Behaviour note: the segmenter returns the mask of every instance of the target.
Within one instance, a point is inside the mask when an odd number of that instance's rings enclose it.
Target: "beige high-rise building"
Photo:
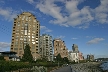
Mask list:
[[[67,57],[68,57],[68,51],[65,45],[65,42],[60,39],[54,39],[53,43],[54,42],[53,46],[54,44],[54,56],[58,56],[56,55],[60,54],[62,58]]]
[[[31,53],[34,59],[37,59],[39,56],[38,52],[39,54],[39,42],[40,30],[40,26],[39,22],[34,15],[29,12],[24,12],[21,14],[16,16],[18,17],[14,18],[14,22],[12,36],[11,46],[10,50],[16,52],[17,52],[17,56],[21,58],[23,56],[24,50],[26,44],[29,44],[31,48],[30,47]]]

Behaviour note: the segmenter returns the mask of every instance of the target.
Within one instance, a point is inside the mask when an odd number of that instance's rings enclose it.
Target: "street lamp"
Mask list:
[[[57,60],[58,62],[58,68],[59,66],[59,61]],[[56,58],[55,56],[55,59],[58,59]]]

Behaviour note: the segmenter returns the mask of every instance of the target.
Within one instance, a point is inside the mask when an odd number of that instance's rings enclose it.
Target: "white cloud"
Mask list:
[[[44,1],[40,1],[40,3],[37,3],[36,8],[37,8],[42,12],[47,15],[49,15],[53,17],[55,19],[50,21],[50,22],[56,24],[61,23],[66,21],[66,17],[63,17],[63,14],[61,12],[61,7],[60,7],[53,3],[56,1],[52,0],[42,0]]]
[[[74,40],[79,38],[72,38]]]
[[[61,35],[56,37],[59,38],[61,39],[66,37]]]
[[[96,55],[95,58],[108,58],[108,55]]]
[[[94,11],[96,20],[98,21],[96,22],[99,22],[103,24],[104,23],[108,23],[108,19],[107,21],[108,17],[108,8],[107,10],[108,4],[108,0],[100,0],[101,2],[101,3]]]
[[[53,17],[54,19],[49,21],[49,22],[54,24],[58,24],[62,26],[67,26],[65,27],[71,26],[75,27],[76,26],[80,26],[77,28],[88,28],[89,25],[86,23],[88,22],[92,20],[93,20],[93,18],[90,13],[90,8],[88,7],[84,7],[83,9],[79,10],[77,7],[77,5],[83,1],[84,0],[76,0],[64,1],[60,1],[63,2],[65,5],[65,7],[64,7],[68,15],[64,15],[64,13],[62,13],[63,9],[62,11],[63,7],[59,6],[55,3],[57,0],[53,1],[55,0],[44,0],[46,1],[42,1],[37,4],[36,7],[37,8],[42,12],[47,15],[49,15]]]
[[[95,38],[97,36],[86,36],[86,38]]]
[[[87,42],[87,44],[96,44],[100,42],[101,41],[106,40],[103,38],[95,38]]]
[[[14,19],[12,18],[15,18],[17,16],[17,12],[12,10],[11,8],[7,8],[7,9],[0,8],[0,16],[3,16],[5,19],[6,20],[10,21]]]
[[[4,42],[0,42],[0,47],[1,49],[10,47],[10,43]]]
[[[31,4],[35,3],[34,0],[27,0],[27,2]]]
[[[89,27],[89,23],[94,20],[96,20],[100,23],[108,23],[108,19],[107,21],[108,15],[107,16],[108,10],[107,11],[108,4],[108,0],[101,0],[101,4],[97,7],[94,9],[90,8],[89,6],[85,6],[81,9],[79,9],[77,8],[79,4],[83,2],[85,0],[58,0],[60,1],[56,0],[42,0],[38,2],[36,2],[36,8],[37,8],[43,13],[52,17],[53,17],[53,19],[49,21],[49,22],[53,24],[57,24],[61,26],[65,26],[67,27],[71,26],[73,27],[82,28],[84,29]],[[56,3],[58,2],[63,4],[63,6],[62,6]]]
[[[45,26],[40,26],[40,30],[44,32],[44,33],[48,32],[52,32],[53,31],[49,29]]]

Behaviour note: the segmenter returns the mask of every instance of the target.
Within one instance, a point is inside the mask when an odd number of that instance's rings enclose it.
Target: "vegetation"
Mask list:
[[[29,44],[28,43],[25,47],[24,52],[22,59],[22,61],[27,62],[32,62],[33,60],[32,54],[31,53]]]
[[[55,58],[56,63],[57,62],[64,63],[69,63],[69,61],[67,57],[62,58],[60,54],[58,54]]]
[[[25,46],[24,53],[24,54],[21,61],[18,62],[14,61],[5,61],[3,56],[0,56],[0,72],[10,71],[14,71],[20,69],[26,68],[30,68],[34,70],[38,69],[37,68],[33,68],[31,67],[37,66],[38,67],[43,66],[49,68],[47,69],[51,69],[58,66],[58,62],[59,62],[59,66],[62,66],[65,62],[65,64],[68,63],[69,63],[68,58],[64,57],[63,59],[59,53],[54,60],[56,62],[48,61],[47,60],[45,57],[41,59],[36,60],[38,61],[33,61],[33,58],[30,50],[30,46],[28,44]]]
[[[27,68],[31,67],[31,64],[22,62],[9,61],[1,61],[0,59],[0,72],[10,71],[19,70],[17,69]]]
[[[0,60],[5,60],[3,56],[0,56]]]

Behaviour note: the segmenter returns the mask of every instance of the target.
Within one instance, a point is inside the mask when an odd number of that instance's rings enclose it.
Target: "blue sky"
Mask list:
[[[94,54],[96,58],[99,57],[108,57],[108,31],[108,8],[107,10],[108,4],[108,0],[0,0],[0,51],[9,51],[10,49],[11,37],[12,33],[13,19],[14,18],[19,14],[20,14],[24,11],[30,12],[33,13],[40,22],[41,34],[45,34],[44,33],[51,35],[54,38],[60,38],[65,41],[66,47],[69,49],[67,50],[72,50],[72,46],[73,44],[77,44],[79,49],[84,55],[84,56],[88,54]]]

